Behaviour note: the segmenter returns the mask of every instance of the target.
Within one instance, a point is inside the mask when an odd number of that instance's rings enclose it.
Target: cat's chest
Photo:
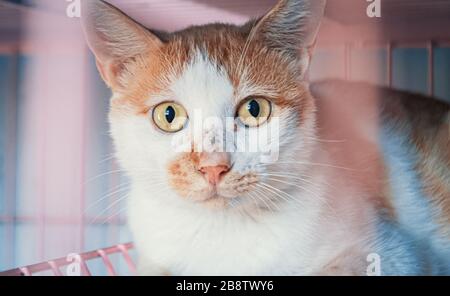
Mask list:
[[[311,242],[302,238],[311,232],[312,225],[307,221],[307,217],[292,217],[286,213],[286,217],[277,216],[257,223],[237,217],[225,217],[220,214],[215,215],[193,215],[182,211],[168,210],[163,207],[143,202],[130,207],[130,225],[140,254],[154,263],[168,269],[169,273],[180,275],[187,274],[191,275],[238,274],[303,274],[309,272],[301,266],[309,267],[313,265],[314,257],[314,247]]]

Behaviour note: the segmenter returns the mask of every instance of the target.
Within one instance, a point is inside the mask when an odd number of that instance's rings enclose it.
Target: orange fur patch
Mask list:
[[[293,69],[292,61],[285,58],[279,53],[268,49],[260,39],[247,40],[248,32],[240,27],[229,25],[208,25],[201,27],[194,27],[174,34],[156,51],[149,52],[147,56],[140,56],[127,66],[126,76],[121,78],[126,86],[119,99],[112,103],[112,114],[122,114],[131,110],[136,114],[146,114],[149,109],[148,96],[153,93],[158,93],[168,88],[169,76],[177,77],[197,50],[203,51],[211,60],[224,68],[237,91],[242,82],[268,89],[274,94],[269,98],[278,106],[282,108],[292,108],[298,112],[300,120],[313,115],[315,109],[314,102],[306,87],[298,81],[297,69]],[[254,95],[266,96],[262,92]],[[235,98],[240,101],[245,98]]]
[[[202,205],[211,209],[222,209],[227,207],[229,203],[229,200],[222,198],[211,198],[208,184],[197,170],[197,165],[199,157],[197,153],[184,153],[170,163],[168,168],[169,176],[169,184],[180,196],[195,202],[202,202]]]

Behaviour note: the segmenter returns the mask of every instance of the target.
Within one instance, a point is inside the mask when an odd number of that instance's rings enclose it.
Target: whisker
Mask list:
[[[360,172],[360,170],[355,169],[347,167],[337,166],[329,164],[320,163],[306,162],[296,161],[293,161],[289,162],[281,162],[269,163],[265,164],[263,163],[255,165],[258,166],[266,166],[280,164],[301,164],[315,166],[319,166],[333,168],[351,171],[358,172]]]
[[[309,193],[313,195],[312,196],[316,198],[320,198],[316,193],[304,187],[297,184],[292,183],[288,182],[286,182],[282,180],[275,178],[268,178],[266,179],[281,183],[296,187]]]
[[[101,216],[102,215],[112,208],[120,202],[127,198],[130,195],[128,194],[121,197],[112,203],[106,208],[104,209],[98,214],[90,221],[90,224],[95,224],[97,221]]]
[[[344,143],[348,141],[344,139],[342,140],[337,140],[327,139],[323,139],[319,137],[314,137],[302,136],[302,138],[309,139],[319,142],[328,143]]]
[[[127,194],[117,199],[99,213],[92,219],[91,223],[93,223],[97,222],[98,218],[100,217],[109,210],[116,205],[122,201],[130,196],[130,193]],[[125,188],[120,189],[122,190],[117,190],[111,194],[111,193],[106,196],[95,202],[95,204],[97,204],[102,200],[103,200],[109,196],[110,196],[119,192],[124,191],[131,188],[130,184]],[[153,186],[161,184],[163,184],[166,182],[156,182],[149,185],[146,185],[151,189],[150,185]],[[156,193],[157,194],[164,192],[165,188],[164,188]],[[92,208],[92,205],[89,207]],[[86,212],[88,209],[86,209],[85,214]]]
[[[272,186],[266,183],[262,182],[260,184],[265,187],[266,190],[276,195],[282,199],[283,201],[288,202],[291,200],[292,200],[296,201],[295,197],[292,196],[283,191]],[[280,194],[284,194],[288,196],[288,198],[282,195]]]
[[[258,204],[257,200],[254,195],[253,192],[247,192],[247,195],[251,198],[253,203],[257,209],[258,211],[259,214],[261,210],[259,205]]]
[[[106,218],[105,219],[100,225],[103,225],[110,222],[111,220],[117,216],[118,216],[128,209],[127,206],[125,206],[119,210],[115,213]]]
[[[267,199],[267,201],[269,201],[276,209],[276,210],[280,211],[280,209],[278,205],[268,196],[263,192],[265,191],[262,191],[262,193],[263,197]],[[262,189],[263,190],[268,190],[262,186],[261,185],[263,184],[258,184],[258,183],[254,185],[260,189],[253,189],[255,190],[259,190],[260,194]],[[263,200],[264,202],[264,199]]]
[[[87,184],[101,177],[113,174],[124,173],[128,173],[128,170],[122,169],[118,169],[116,170],[112,170],[95,176],[85,181],[85,184]],[[160,170],[155,169],[141,168],[133,168],[134,171],[137,171],[143,173],[153,173],[157,174],[160,173]]]
[[[302,187],[292,183],[286,182],[283,181],[278,179],[272,178],[273,181],[275,181],[288,184],[293,186],[298,187],[308,192],[314,197],[318,200],[320,200],[322,201],[324,206],[325,206],[335,214],[336,218],[340,219],[337,213],[333,207],[329,204],[329,200],[318,195],[318,193],[307,189],[307,188]],[[300,201],[294,197],[292,196],[291,196],[293,200],[297,203],[301,205]],[[287,194],[286,191],[285,194]]]
[[[266,196],[264,192],[259,189],[256,185],[258,185],[259,184],[254,184],[250,186],[255,192],[257,199],[263,203],[266,207],[268,209],[273,213],[274,213],[274,211],[272,207],[266,202]],[[272,204],[276,207],[278,207],[273,203],[274,202],[269,199]]]
[[[128,190],[131,188],[131,182],[130,182],[126,184],[121,184],[113,189],[114,191],[111,192],[103,196],[97,200],[87,207],[86,208],[83,213],[84,214],[91,209],[107,198],[123,191]]]
[[[292,180],[298,180],[307,184],[309,184],[313,186],[319,186],[319,184],[317,184],[307,179],[307,176],[304,176],[296,174],[290,174],[282,172],[272,172],[268,173],[260,173],[256,175],[264,177],[268,176],[271,177],[280,177]],[[322,180],[321,182],[328,187],[333,187],[333,186],[329,184],[329,183]]]
[[[86,183],[86,184],[91,182],[95,180],[104,176],[105,176],[118,173],[125,172],[124,170],[120,169],[116,170],[114,170],[103,173],[100,174],[91,178],[84,182]]]
[[[107,161],[115,158],[115,153],[112,153],[104,156],[106,157],[102,159],[97,163],[100,164],[101,164]]]

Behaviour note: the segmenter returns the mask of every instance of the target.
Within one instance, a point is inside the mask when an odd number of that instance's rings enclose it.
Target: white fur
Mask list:
[[[336,200],[327,204],[329,197],[335,195],[348,201],[354,193],[345,191],[345,186],[327,187],[323,179],[332,180],[326,167],[310,167],[295,162],[326,162],[322,153],[314,149],[314,121],[306,122],[301,128],[293,127],[294,115],[285,110],[279,114],[281,125],[281,144],[280,165],[271,171],[297,172],[300,177],[307,173],[310,178],[303,185],[303,190],[284,184],[267,182],[289,194],[292,198],[285,202],[278,202],[269,212],[252,216],[244,215],[233,208],[223,210],[214,210],[181,198],[169,186],[167,180],[167,163],[177,155],[171,148],[171,137],[155,129],[148,118],[132,116],[111,119],[111,130],[116,146],[118,159],[132,178],[133,186],[129,202],[129,222],[139,254],[140,274],[209,275],[298,275],[318,273],[333,258],[354,244],[359,244],[358,236],[363,229],[353,229],[350,222],[356,218],[351,216],[338,218],[332,213],[340,207]],[[170,89],[164,94],[156,94],[148,100],[154,104],[164,100],[175,100],[184,106],[189,114],[196,109],[202,109],[204,116],[216,116],[221,118],[234,115],[234,107],[242,97],[235,94],[231,83],[223,70],[199,53],[186,67],[181,76],[174,80]],[[252,169],[264,174],[268,168],[258,166],[258,158],[249,153],[234,153],[231,160],[236,164],[234,169],[241,173]],[[241,203],[252,202],[249,197],[242,199]],[[347,238],[344,242],[340,239],[344,233]],[[181,133],[190,133],[188,127]],[[274,199],[282,198],[273,193]],[[246,137],[242,132],[237,137]]]

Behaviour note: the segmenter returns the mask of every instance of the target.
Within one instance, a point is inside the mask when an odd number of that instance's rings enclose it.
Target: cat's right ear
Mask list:
[[[264,42],[268,48],[276,51],[297,62],[302,76],[306,71],[310,63],[312,52],[315,44],[316,38],[325,9],[326,4],[326,0],[278,0],[277,4],[265,15],[256,21],[252,21],[244,26],[244,31],[248,32],[250,38],[258,38]]]
[[[118,9],[107,3],[101,0],[82,0],[82,23],[89,47],[95,55],[97,66],[102,77],[109,87],[113,89],[119,89],[127,83],[125,77],[129,65],[133,60],[140,56],[153,54],[158,51],[163,42],[160,39],[144,27],[133,20]]]

